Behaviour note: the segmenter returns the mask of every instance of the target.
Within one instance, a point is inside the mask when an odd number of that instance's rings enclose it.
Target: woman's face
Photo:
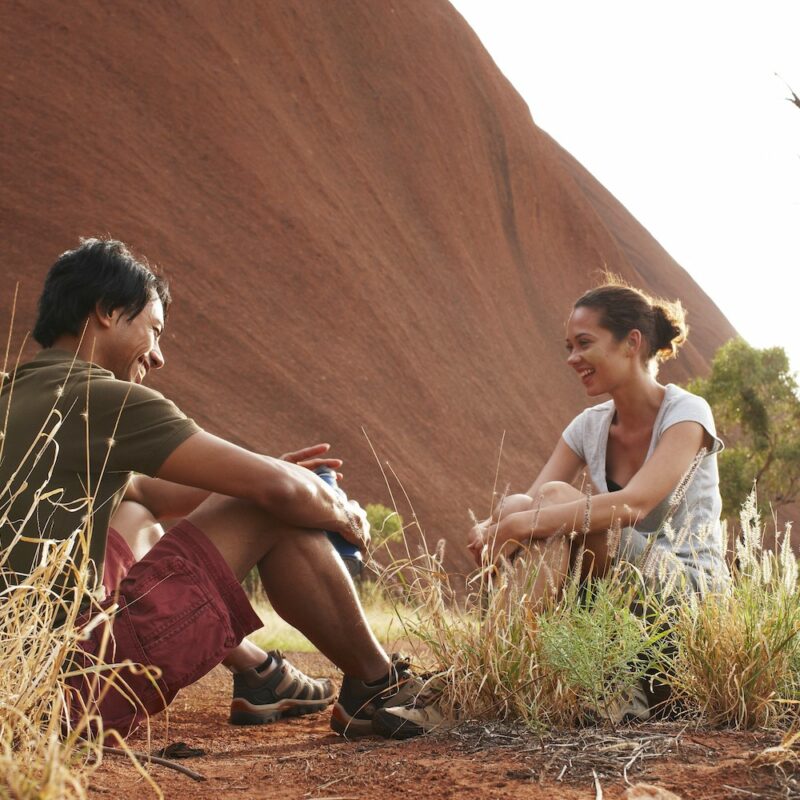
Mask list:
[[[582,306],[573,311],[567,323],[566,330],[567,364],[576,371],[588,395],[595,396],[611,392],[629,377],[632,369],[636,367],[639,361],[638,356],[626,340],[617,341],[609,330],[600,325],[600,311]]]

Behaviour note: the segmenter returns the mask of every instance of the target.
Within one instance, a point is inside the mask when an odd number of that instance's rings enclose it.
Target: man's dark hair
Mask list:
[[[38,316],[32,335],[43,348],[49,348],[63,334],[80,335],[85,321],[97,305],[105,314],[120,309],[132,321],[155,296],[161,300],[166,315],[171,299],[166,279],[157,274],[144,259],[134,257],[123,242],[113,240],[83,238],[79,246],[62,254],[48,272],[38,307]]]

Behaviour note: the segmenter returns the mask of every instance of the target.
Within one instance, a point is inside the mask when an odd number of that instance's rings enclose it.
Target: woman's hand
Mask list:
[[[490,518],[476,523],[470,530],[467,536],[467,547],[478,567],[484,563],[484,548],[489,544],[491,550],[495,550],[501,545],[496,542],[498,525],[502,526],[500,531],[505,531],[507,526],[502,524],[510,517],[523,512],[535,510],[537,504],[532,497],[527,494],[514,494],[503,496],[496,505]],[[508,547],[512,553],[516,545]],[[490,561],[496,560],[490,552]]]
[[[486,525],[484,532],[484,540],[486,547],[486,558],[488,562],[496,564],[503,558],[509,558],[519,549],[520,545],[524,545],[533,537],[535,521],[537,514],[536,510],[524,510],[502,516],[499,522]]]
[[[467,547],[477,565],[481,566],[483,562],[483,553],[486,542],[485,535],[485,531],[487,527],[491,522],[489,519],[475,524],[468,533],[467,538]]]

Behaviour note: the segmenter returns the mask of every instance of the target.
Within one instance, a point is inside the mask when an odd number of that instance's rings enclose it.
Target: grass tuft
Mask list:
[[[730,581],[721,580],[702,597],[683,590],[676,580],[662,581],[661,571],[621,562],[609,576],[582,585],[574,569],[563,590],[534,605],[530,599],[539,571],[528,554],[504,571],[485,570],[467,584],[468,592],[458,591],[442,565],[441,549],[422,545],[419,552],[391,562],[381,573],[389,594],[401,592],[405,603],[397,611],[423,666],[440,674],[445,711],[459,719],[502,719],[520,721],[535,728],[613,721],[615,709],[636,683],[655,679],[670,689],[673,705],[699,724],[722,725],[737,729],[771,725],[793,731],[800,723],[800,604],[797,561],[791,547],[789,527],[778,539],[776,552],[762,549],[763,534],[754,494],[744,504],[741,517],[742,533],[736,549],[737,559]],[[682,542],[688,533],[674,530],[673,536]],[[410,607],[414,618],[402,617]]]
[[[676,647],[674,657],[666,668],[673,689],[689,707],[696,709],[709,724],[745,728],[796,724],[800,699],[800,608],[796,559],[792,551],[789,526],[776,540],[777,551],[763,550],[763,532],[754,491],[744,505],[741,513],[742,535],[736,546],[737,559],[729,589],[709,595],[702,603],[694,599],[670,609]]]

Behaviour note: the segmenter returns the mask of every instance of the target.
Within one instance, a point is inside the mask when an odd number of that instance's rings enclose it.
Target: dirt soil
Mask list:
[[[330,732],[328,713],[257,727],[233,727],[226,723],[231,677],[221,667],[181,694],[172,707],[167,731],[163,718],[153,721],[153,750],[179,740],[206,751],[203,756],[175,762],[204,775],[202,783],[155,764],[149,769],[167,798],[217,799],[221,797],[338,800],[379,796],[387,800],[423,797],[486,800],[493,798],[669,798],[664,789],[685,800],[800,797],[800,786],[787,763],[780,769],[754,765],[754,758],[779,741],[775,734],[712,731],[666,723],[641,725],[618,730],[554,731],[547,737],[495,725],[464,725],[447,734],[403,742],[368,739],[348,742]],[[135,800],[155,795],[126,759],[110,754],[94,776],[89,797]],[[337,678],[336,670],[321,656],[297,654],[291,660],[308,671]],[[129,744],[138,751],[149,748],[145,735],[133,736]]]

